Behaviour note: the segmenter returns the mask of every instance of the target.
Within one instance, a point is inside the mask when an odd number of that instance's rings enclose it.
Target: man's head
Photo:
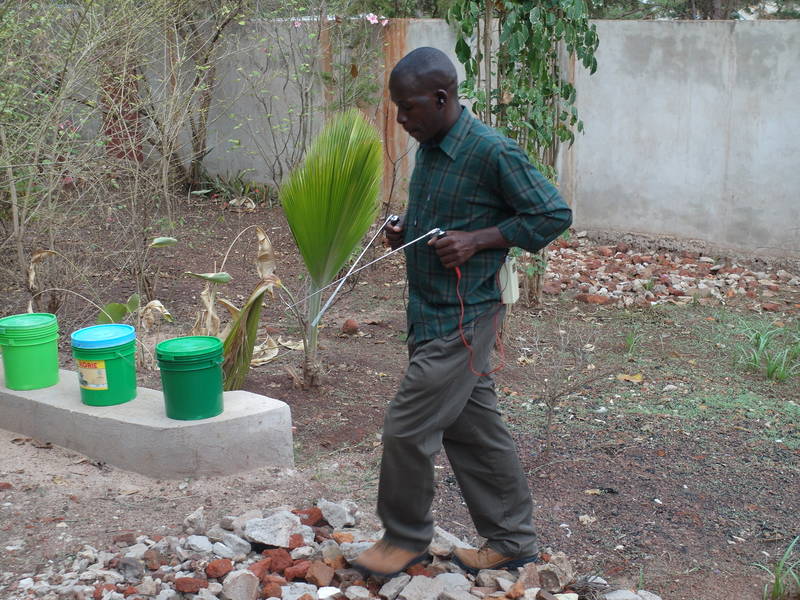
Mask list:
[[[397,120],[411,136],[421,142],[438,141],[445,135],[458,118],[460,111],[457,95],[458,83],[456,69],[448,57],[442,51],[429,47],[423,47],[414,50],[401,59],[395,66],[390,75],[389,86],[391,98],[397,107]]]

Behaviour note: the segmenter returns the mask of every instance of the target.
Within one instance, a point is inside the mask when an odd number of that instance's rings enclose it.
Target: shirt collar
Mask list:
[[[440,143],[424,144],[425,147],[432,148],[438,148],[452,160],[455,160],[460,146],[466,136],[473,118],[467,108],[462,105],[460,116],[444,137]]]

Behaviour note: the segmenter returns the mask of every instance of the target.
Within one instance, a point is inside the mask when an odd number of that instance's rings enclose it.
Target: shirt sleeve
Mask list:
[[[506,241],[530,252],[534,252],[544,247],[566,230],[572,224],[572,211],[566,204],[555,187],[532,165],[523,151],[516,144],[510,143],[502,146],[497,155],[497,172],[500,194],[515,214],[497,225]]]

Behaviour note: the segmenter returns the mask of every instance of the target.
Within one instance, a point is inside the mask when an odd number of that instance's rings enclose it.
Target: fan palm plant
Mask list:
[[[376,130],[357,109],[352,109],[332,117],[311,145],[303,163],[292,172],[280,189],[279,195],[289,225],[310,276],[310,288],[304,325],[306,329],[305,342],[304,381],[308,387],[318,384],[319,372],[316,356],[317,348],[317,327],[312,323],[320,310],[321,302],[320,290],[330,283],[345,264],[376,217],[382,170],[382,152],[380,139]]]

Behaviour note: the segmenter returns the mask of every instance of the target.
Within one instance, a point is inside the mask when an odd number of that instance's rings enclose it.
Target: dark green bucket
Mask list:
[[[204,419],[216,416],[223,412],[223,345],[221,339],[211,336],[187,336],[164,341],[156,345],[156,355],[161,373],[161,378],[167,417],[178,420],[193,420]]]
[[[72,353],[77,363],[79,376],[81,399],[84,404],[92,406],[110,406],[125,403],[135,398],[137,393],[135,355],[136,348],[135,331],[132,326],[124,324],[103,324],[80,329],[71,335]]]
[[[10,316],[0,319],[0,343],[6,388],[14,390],[29,390],[45,388],[55,385],[59,380],[58,343],[58,325],[56,316],[49,313],[29,313]]]

